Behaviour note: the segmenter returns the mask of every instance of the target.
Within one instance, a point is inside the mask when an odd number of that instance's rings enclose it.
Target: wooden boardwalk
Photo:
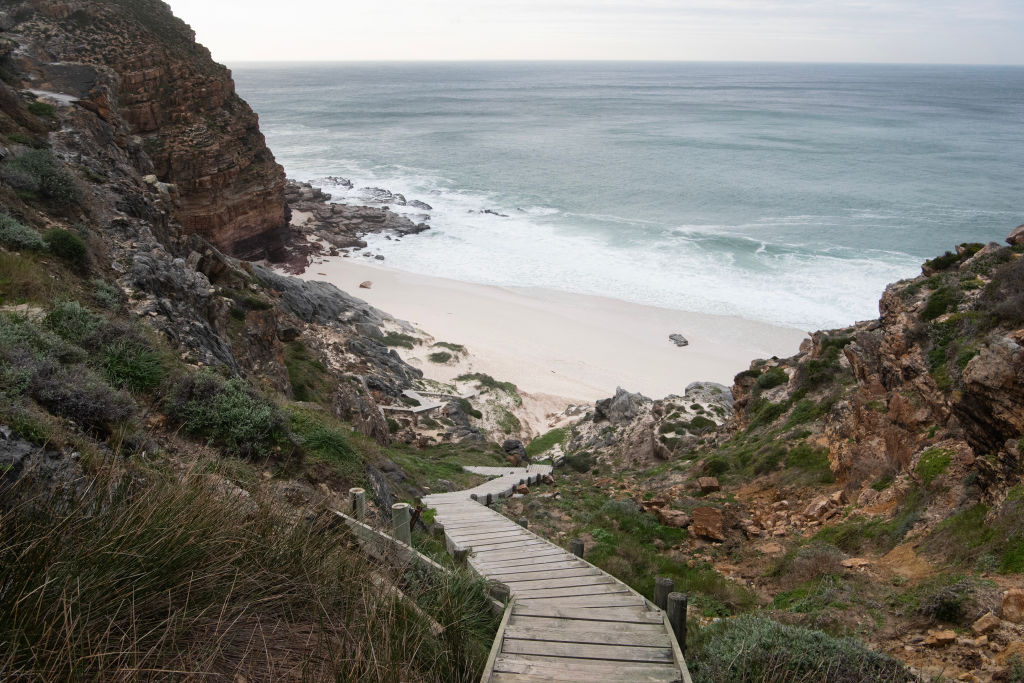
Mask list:
[[[479,474],[498,477],[470,490],[423,497],[423,503],[436,510],[436,520],[444,525],[448,551],[471,549],[469,563],[482,576],[506,584],[513,600],[504,617],[483,681],[527,683],[543,681],[691,682],[684,660],[663,612],[617,579],[485,506],[488,501],[508,495],[521,483],[532,483],[552,470],[549,466],[532,465],[528,468],[466,468]]]

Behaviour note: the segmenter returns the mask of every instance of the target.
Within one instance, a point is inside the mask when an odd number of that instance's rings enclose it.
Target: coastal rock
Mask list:
[[[412,200],[407,203],[407,206],[421,210],[425,211],[429,211],[434,210],[432,206],[422,201],[418,200]]]
[[[972,631],[977,635],[987,634],[999,627],[1002,621],[996,615],[991,612],[987,612],[987,613],[975,621],[972,626]]]
[[[1024,589],[1016,588],[1011,588],[1003,593],[1002,600],[1001,614],[1003,619],[1018,624],[1024,624]]]
[[[371,289],[372,287],[372,282],[370,281],[365,281],[360,283],[359,287],[363,289]]]
[[[669,340],[674,343],[678,347],[685,347],[689,345],[689,341],[682,335],[677,333],[669,335]]]
[[[76,3],[77,21],[60,20],[70,11],[69,5],[48,0],[35,3],[36,8],[65,11],[36,11],[31,20],[18,24],[11,36],[21,44],[15,68],[32,78],[36,88],[63,92],[79,100],[80,106],[107,122],[124,123],[146,151],[159,182],[175,186],[180,194],[169,208],[185,233],[197,233],[226,253],[248,258],[272,257],[282,249],[289,229],[283,192],[286,175],[266,145],[254,112],[236,93],[230,71],[212,60],[209,51],[195,43],[195,33],[162,2],[122,3]],[[32,55],[47,55],[46,60],[33,60]]]
[[[529,462],[525,447],[522,441],[517,439],[506,439],[502,444],[502,449],[507,454],[517,456],[521,462]]]
[[[726,541],[723,526],[723,515],[721,511],[716,508],[708,507],[699,507],[692,510],[693,516],[692,523],[689,530],[695,535],[706,539],[718,542],[722,542]]]
[[[594,422],[606,420],[613,424],[621,424],[630,421],[639,415],[645,404],[650,404],[651,400],[641,394],[628,392],[621,388],[617,389],[614,397],[596,402]]]
[[[679,510],[674,510],[666,508],[655,508],[655,514],[661,524],[676,528],[686,528],[691,522],[691,518],[686,512]]]
[[[1017,245],[1024,244],[1024,225],[1020,225],[1011,231],[1006,239],[1007,243],[1013,246]]]
[[[716,492],[721,490],[721,486],[717,478],[713,477],[699,477],[697,481],[699,487],[702,493],[707,493]]]

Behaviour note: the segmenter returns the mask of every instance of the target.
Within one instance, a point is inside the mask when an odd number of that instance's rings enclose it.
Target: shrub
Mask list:
[[[47,232],[44,238],[51,252],[69,263],[73,267],[84,270],[87,264],[87,249],[83,240],[75,234],[63,229],[54,229]]]
[[[565,428],[558,429],[554,429],[541,436],[534,438],[526,447],[527,456],[532,458],[549,450],[558,444],[564,443],[569,431]]]
[[[30,113],[37,116],[52,117],[55,115],[55,108],[51,104],[37,100],[28,104],[27,108]]]
[[[522,401],[518,393],[518,389],[516,385],[510,382],[505,382],[496,380],[489,375],[482,373],[472,373],[461,375],[455,378],[455,381],[464,382],[468,382],[472,381],[486,388],[501,391],[513,397],[517,405],[521,405]]]
[[[57,165],[50,151],[43,149],[33,149],[4,164],[3,174],[4,180],[17,189],[38,193],[58,207],[68,207],[79,199],[78,189],[72,177]]]
[[[499,406],[497,408],[497,425],[504,434],[512,434],[518,432],[522,427],[521,421],[512,413],[506,409]]]
[[[210,371],[206,370],[183,377],[165,401],[165,407],[171,420],[181,425],[186,434],[205,437],[212,443],[231,453],[249,457],[266,457],[277,447],[287,444],[289,435],[284,417],[274,404],[258,395],[239,378],[224,379]]]
[[[164,677],[232,680],[240,670],[261,678],[288,670],[302,680],[377,681],[392,680],[468,682],[479,678],[497,628],[482,581],[465,574],[428,574],[387,562],[370,561],[357,551],[344,525],[333,524],[328,516],[297,520],[270,504],[242,505],[237,495],[226,495],[205,475],[144,470],[117,477],[104,470],[99,480],[76,496],[51,492],[33,508],[4,509],[0,519],[0,638],[5,645],[0,670],[12,680],[137,680]],[[431,621],[445,625],[442,635],[431,634]],[[389,586],[401,588],[401,598]]]
[[[776,387],[788,382],[789,376],[782,367],[773,367],[758,377],[755,383],[758,388],[765,390]]]
[[[285,345],[284,361],[288,373],[293,395],[296,400],[306,402],[327,402],[330,390],[327,369],[324,364],[310,354],[309,349],[300,341],[293,341]]]
[[[723,620],[698,631],[686,656],[694,679],[722,683],[784,683],[813,680],[831,683],[896,682],[908,682],[916,680],[903,664],[886,655],[869,650],[859,642],[845,638],[835,638],[822,632],[794,626],[783,625],[763,617],[747,614],[732,619]]]
[[[465,353],[466,350],[464,346],[462,345],[446,342],[436,342],[430,346],[437,348],[442,348],[457,353]]]
[[[719,476],[725,473],[729,468],[729,464],[725,459],[718,457],[711,457],[706,461],[705,468],[708,473],[713,476]]]
[[[102,436],[107,436],[131,417],[135,411],[135,405],[129,396],[114,390],[91,371],[80,365],[67,367],[58,365],[52,361],[45,361],[31,379],[30,392],[35,400],[53,414],[71,419],[87,430],[95,432]]]
[[[143,392],[153,390],[165,380],[166,371],[158,353],[153,350],[128,339],[120,339],[109,344],[103,349],[101,363],[108,382],[116,387],[136,392]]]
[[[96,315],[76,301],[71,301],[56,305],[47,315],[44,319],[44,325],[65,340],[75,344],[80,344],[103,325],[103,319]]]
[[[687,428],[690,431],[696,433],[703,433],[712,430],[717,429],[718,425],[712,420],[703,416],[698,415],[691,420]]]
[[[481,419],[483,415],[480,410],[475,409],[467,399],[459,398],[456,403],[462,412],[476,419]]]
[[[407,334],[392,332],[382,336],[377,337],[377,341],[385,346],[392,347],[399,347],[408,349],[412,349],[417,345],[421,343],[419,339]]]
[[[921,314],[921,318],[926,321],[932,321],[956,306],[956,294],[949,286],[941,286],[930,295],[926,304]]]
[[[595,459],[589,452],[579,452],[565,457],[565,463],[574,470],[581,473],[587,472],[593,468],[595,464]]]
[[[923,451],[915,468],[915,472],[925,485],[929,485],[939,476],[947,470],[951,462],[951,453],[949,450],[936,447],[931,447]]]
[[[428,355],[428,359],[432,362],[438,364],[445,364],[451,361],[453,357],[451,353],[447,352],[435,352]]]
[[[29,227],[24,225],[7,214],[0,214],[0,244],[12,249],[21,250],[41,251],[46,248],[46,243],[38,232]]]

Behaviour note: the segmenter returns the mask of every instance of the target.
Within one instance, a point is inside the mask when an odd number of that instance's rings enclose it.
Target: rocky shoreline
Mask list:
[[[407,201],[405,197],[380,188],[364,188],[374,201],[383,203],[379,207],[332,202],[332,195],[309,183],[289,179],[284,190],[286,202],[290,212],[292,229],[284,251],[283,269],[292,274],[302,274],[315,256],[338,256],[365,249],[368,244],[361,238],[370,233],[391,233],[397,238],[420,233],[429,229],[429,214],[420,214],[417,221],[392,211],[386,203],[429,211],[433,207],[419,200]],[[352,181],[343,178],[328,178],[331,182],[346,189],[352,189]],[[376,260],[383,260],[383,256],[377,255]],[[365,252],[364,256],[370,258],[372,254]]]

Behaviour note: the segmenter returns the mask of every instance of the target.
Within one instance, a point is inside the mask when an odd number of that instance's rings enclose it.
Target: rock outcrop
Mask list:
[[[22,75],[25,88],[62,94],[115,128],[123,122],[145,152],[158,181],[177,189],[173,213],[184,232],[199,234],[225,253],[246,258],[272,257],[280,252],[289,231],[284,194],[285,175],[266,145],[254,112],[236,93],[230,71],[212,60],[209,51],[195,42],[194,32],[159,0],[92,0],[86,1],[28,0],[4,4],[14,21],[9,34],[20,47],[13,56],[13,71]]]

